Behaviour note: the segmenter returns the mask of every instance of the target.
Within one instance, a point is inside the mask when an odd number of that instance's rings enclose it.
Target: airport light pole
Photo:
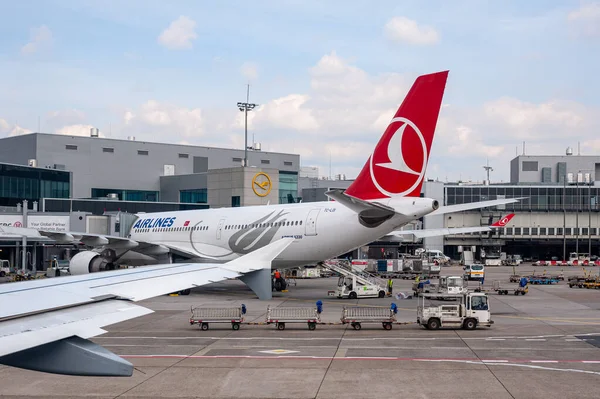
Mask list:
[[[247,95],[246,102],[237,102],[237,106],[240,111],[245,113],[245,136],[244,157],[244,161],[243,166],[246,167],[248,166],[248,160],[247,153],[248,147],[247,142],[248,130],[247,132],[248,116],[248,112],[254,109],[258,104],[249,103],[249,83],[247,86]]]
[[[566,261],[566,181],[567,177],[565,173],[563,180],[563,198],[562,202],[563,206],[563,261]]]

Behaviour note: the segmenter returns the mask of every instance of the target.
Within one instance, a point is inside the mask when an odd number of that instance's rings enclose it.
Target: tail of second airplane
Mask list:
[[[383,135],[355,181],[348,188],[344,193],[363,200],[381,199],[397,196],[419,197],[425,173],[447,79],[448,71],[443,71],[418,77],[386,129]]]
[[[498,228],[505,227],[511,220],[515,215],[516,214],[512,213],[508,215],[503,217],[496,222],[491,225],[490,227]]]

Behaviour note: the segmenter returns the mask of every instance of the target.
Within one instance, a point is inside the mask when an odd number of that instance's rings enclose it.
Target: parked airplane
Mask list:
[[[490,232],[506,226],[516,214],[512,213],[502,217],[496,222],[488,226],[474,227],[464,227],[450,228],[432,229],[410,230],[404,230],[394,231],[385,236],[387,237],[394,236],[413,235],[418,238],[432,237],[434,236],[458,234],[464,234],[478,232]]]
[[[123,254],[129,251],[157,257],[173,252],[189,259],[225,262],[256,250],[282,237],[294,237],[294,242],[273,261],[274,268],[284,268],[316,263],[345,253],[382,237],[421,217],[513,203],[519,199],[501,199],[441,207],[437,200],[420,197],[424,177],[447,79],[448,71],[419,76],[402,103],[355,181],[345,190],[331,190],[326,193],[333,201],[185,211],[141,214],[131,229],[129,237],[119,237],[81,233],[34,232],[61,242],[80,242],[96,249],[76,253],[70,261],[70,273],[76,275],[111,269]],[[271,298],[270,288],[265,298]],[[7,233],[12,228],[3,228]]]
[[[103,327],[151,313],[154,311],[132,303],[172,292],[230,279],[239,278],[251,287],[254,281],[270,280],[272,260],[293,242],[293,238],[284,238],[225,264],[184,263],[155,265],[132,269],[108,271],[103,273],[19,282],[0,285],[0,364],[32,370],[58,374],[85,376],[130,376],[134,373],[132,364],[87,339],[106,332]]]

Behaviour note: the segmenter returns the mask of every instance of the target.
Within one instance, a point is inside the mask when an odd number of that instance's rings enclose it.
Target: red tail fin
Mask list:
[[[516,214],[512,213],[502,218],[490,226],[491,227],[503,227],[507,225],[515,215]]]
[[[379,141],[357,178],[344,193],[363,200],[387,198],[394,196],[406,196],[419,197],[424,177],[447,79],[448,71],[443,71],[418,77]]]

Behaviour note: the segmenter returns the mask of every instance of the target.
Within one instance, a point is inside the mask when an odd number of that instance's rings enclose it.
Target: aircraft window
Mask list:
[[[300,221],[299,224],[302,225],[302,221]]]

